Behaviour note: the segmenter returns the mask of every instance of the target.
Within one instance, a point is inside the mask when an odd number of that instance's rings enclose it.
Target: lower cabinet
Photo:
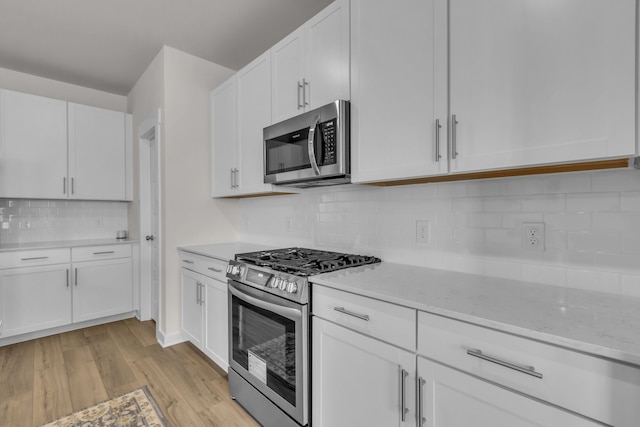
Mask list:
[[[438,427],[487,426],[532,427],[536,426],[559,427],[590,427],[603,426],[601,424],[573,414],[472,376],[418,356],[419,392],[420,399],[418,411],[422,418],[418,426]]]
[[[72,324],[70,276],[69,264],[36,267],[13,268],[0,271],[0,338],[12,336]]]
[[[312,423],[313,427],[394,426],[415,426],[415,355],[412,353],[330,322],[315,316],[312,321],[313,328],[312,373]]]
[[[183,251],[180,252],[181,265],[181,317],[182,331],[188,340],[202,351],[219,366],[227,372],[228,366],[228,308],[227,285],[224,280],[227,261],[202,256]]]

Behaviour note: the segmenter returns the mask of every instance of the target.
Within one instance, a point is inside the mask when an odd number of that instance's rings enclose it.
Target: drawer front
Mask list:
[[[54,249],[34,250],[10,252],[4,252],[0,253],[0,268],[2,269],[6,268],[25,267],[56,264],[65,263],[70,263],[70,252],[68,248],[61,248],[59,249]]]
[[[180,266],[226,283],[227,282],[226,273],[228,262],[215,258],[207,257],[183,251],[180,251]]]
[[[620,426],[636,426],[640,415],[640,406],[630,402],[640,402],[640,368],[618,363],[489,329],[440,316],[418,312],[418,354],[499,384],[611,425]]]
[[[72,248],[72,262],[87,261],[92,261],[104,259],[127,258],[131,257],[132,250],[130,244],[123,244],[119,245],[108,245]]]
[[[416,311],[412,309],[370,298],[313,284],[312,289],[312,314],[373,337],[409,350],[416,350]]]

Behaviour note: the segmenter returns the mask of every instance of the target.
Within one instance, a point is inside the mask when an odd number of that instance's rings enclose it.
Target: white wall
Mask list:
[[[385,261],[411,264],[599,291],[640,297],[640,170],[571,173],[538,176],[430,184],[384,188],[361,186],[342,186],[329,189],[314,189],[298,195],[239,200],[239,239],[278,246],[305,245],[379,256]],[[521,244],[521,223],[530,221],[546,223],[546,250],[542,252],[526,251]],[[430,221],[430,240],[428,244],[416,244],[416,220]]]
[[[126,112],[127,104],[127,97],[58,81],[19,72],[7,69],[0,68],[0,88],[63,100],[117,111]]]
[[[160,331],[166,336],[180,332],[180,293],[178,245],[231,241],[235,239],[235,231],[232,225],[236,212],[232,201],[214,200],[210,197],[210,139],[209,92],[235,72],[202,59],[165,46],[156,57],[128,95],[129,111],[133,116],[133,128],[136,136],[139,124],[152,117],[156,117],[158,108],[162,109],[162,122],[160,127],[161,223],[161,255],[162,260],[161,285],[164,306],[160,308]],[[136,137],[134,149],[135,200],[132,207],[130,221],[136,223],[135,234],[139,233],[136,219],[139,212],[138,179],[138,142]]]

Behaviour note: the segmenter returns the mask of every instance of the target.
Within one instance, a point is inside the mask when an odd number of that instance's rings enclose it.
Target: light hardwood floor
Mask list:
[[[0,348],[0,427],[33,427],[146,385],[173,427],[223,426],[228,427],[254,427],[259,425],[229,396],[226,375],[193,346],[185,343],[163,349],[155,340],[155,323],[130,319],[7,346]]]

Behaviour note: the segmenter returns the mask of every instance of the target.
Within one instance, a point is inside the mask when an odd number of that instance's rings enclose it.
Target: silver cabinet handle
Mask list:
[[[470,349],[466,351],[468,355],[479,358],[486,361],[500,365],[537,378],[542,379],[543,375],[535,370],[534,366],[527,366],[519,365],[509,362],[500,359],[486,354],[478,349]]]
[[[78,270],[79,269],[75,268],[74,277],[74,284],[77,288],[78,284]]]
[[[458,154],[457,149],[456,132],[458,121],[457,122],[457,117],[454,113],[454,115],[452,115],[451,124],[451,157],[454,161],[457,158]]]
[[[67,188],[66,179],[68,178],[64,177],[63,178],[63,194],[67,195]]]
[[[305,90],[304,89],[304,85],[300,83],[300,81],[297,82],[298,90],[298,94],[297,92],[298,97],[297,102],[298,103],[297,108],[299,110],[303,108],[304,108],[304,104],[302,104],[300,100],[301,98],[301,91]]]
[[[70,284],[70,271],[67,267],[66,272],[66,287],[68,288]]]
[[[71,181],[71,194],[75,194],[75,180],[72,176]]]
[[[313,124],[309,127],[308,140],[308,153],[311,165],[314,172],[316,176],[320,175],[319,169],[315,155],[314,144],[315,131],[317,126],[320,121],[320,116],[318,115],[313,118]]]
[[[190,264],[194,264],[194,261],[188,260],[187,261],[186,259],[182,261],[185,263]]]
[[[21,261],[40,260],[42,260],[50,258],[47,256],[43,256],[41,257],[37,257],[21,258]]]
[[[305,80],[307,79],[303,78],[303,84],[302,88],[303,98],[303,106],[308,106],[309,104],[307,100],[306,93],[306,89],[305,89],[308,85],[310,88],[310,82],[309,82]]]
[[[401,416],[401,422],[405,422],[406,418],[406,414],[410,411],[406,407],[406,378],[409,374],[405,369],[401,368],[400,375],[400,384],[401,390],[400,394],[401,400],[400,404]]]
[[[92,253],[95,255],[110,254],[112,254],[116,252],[114,251],[102,251],[100,252],[96,252]]]
[[[442,156],[441,157],[440,150],[440,131],[441,127],[440,120],[436,118],[435,125],[435,162],[439,162]]]
[[[215,271],[213,272],[219,273],[223,271],[221,269],[217,269],[212,267],[208,267],[208,270]]]
[[[425,423],[426,419],[425,420],[424,415],[423,410],[424,412],[423,403],[423,387],[426,382],[422,377],[419,377],[418,380],[418,391],[417,389],[418,395],[418,415],[417,413],[418,419],[418,426],[416,427],[420,427]]]
[[[232,168],[230,168],[230,188],[233,189],[234,187],[234,169]]]
[[[343,307],[334,307],[334,310],[350,316],[358,318],[367,321],[371,320],[370,319],[369,315],[365,314],[359,314],[348,310]]]

